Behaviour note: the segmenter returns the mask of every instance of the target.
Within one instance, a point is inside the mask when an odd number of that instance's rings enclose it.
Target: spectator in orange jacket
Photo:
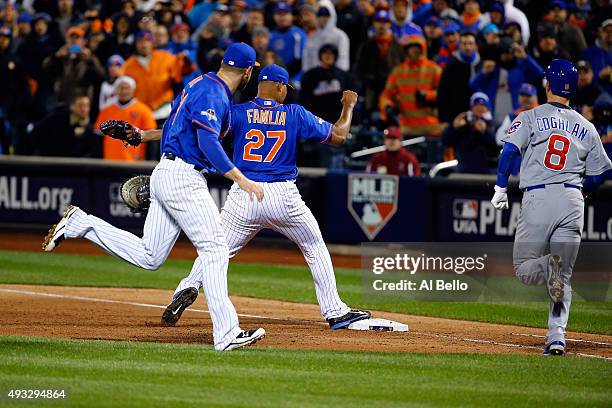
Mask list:
[[[136,98],[153,110],[157,119],[164,119],[168,117],[170,112],[170,105],[173,98],[173,85],[180,83],[182,77],[184,65],[184,59],[163,50],[154,50],[152,33],[148,31],[142,31],[137,34],[136,49],[137,53],[126,60],[124,67],[124,74],[131,77],[136,81]]]
[[[99,132],[99,127],[102,122],[109,120],[123,120],[143,130],[155,129],[157,126],[153,113],[149,107],[133,96],[137,87],[136,82],[130,76],[121,76],[114,83],[118,100],[100,111],[95,127]],[[126,148],[121,141],[112,138],[108,136],[103,136],[103,158],[109,160],[120,160],[129,161],[144,160],[146,152],[146,146],[141,144],[140,146]]]
[[[367,166],[366,171],[371,172],[376,172],[380,174],[419,176],[421,175],[421,169],[417,158],[410,152],[401,145],[401,141],[402,135],[400,129],[396,126],[391,126],[384,131],[384,141],[386,150],[375,154],[371,158]]]
[[[399,115],[399,122],[402,133],[408,136],[439,136],[440,128],[435,109],[437,94],[437,89],[442,70],[437,64],[426,57],[426,41],[421,35],[410,35],[400,39],[400,44],[406,49],[406,56],[403,62],[396,66],[391,72],[387,80],[384,90],[381,95],[379,105],[382,120],[388,120],[388,111],[397,108]]]

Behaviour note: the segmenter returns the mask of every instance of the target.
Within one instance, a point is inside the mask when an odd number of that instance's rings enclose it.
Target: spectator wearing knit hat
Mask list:
[[[190,37],[190,29],[188,25],[184,23],[178,23],[173,25],[170,31],[170,40],[165,49],[175,55],[182,54],[186,55],[190,61],[196,61],[196,55],[197,45]]]
[[[100,87],[98,108],[101,110],[113,103],[117,102],[117,97],[115,89],[115,81],[123,74],[123,65],[125,64],[125,60],[119,55],[112,55],[106,63],[106,76]]]
[[[346,71],[350,70],[350,42],[346,33],[335,26],[331,17],[330,10],[325,6],[320,6],[317,12],[317,30],[309,37],[305,47],[302,62],[302,70],[305,72],[319,65],[319,51],[324,44],[333,44],[338,49],[338,55],[336,63],[337,68]]]
[[[470,110],[460,113],[445,130],[442,136],[442,140],[445,146],[454,148],[458,163],[458,171],[464,173],[490,173],[494,170],[491,161],[496,149],[495,136],[491,124],[492,118],[489,99],[487,95],[481,92],[475,92],[470,99]]]
[[[435,136],[440,134],[440,128],[435,109],[437,90],[441,73],[441,69],[437,64],[426,57],[426,48],[425,39],[421,36],[413,35],[401,39],[400,44],[404,47],[406,54],[404,61],[395,67],[388,76],[384,90],[381,95],[379,105],[382,120],[389,120],[388,114],[389,110],[397,109],[399,116],[399,123],[403,134],[409,136]]]
[[[366,109],[371,110],[377,108],[380,95],[385,86],[386,79],[393,68],[403,60],[403,52],[402,48],[392,35],[390,18],[388,10],[378,10],[373,18],[373,23],[374,33],[361,47],[358,54],[356,64],[356,71],[357,75],[365,94],[365,101]]]

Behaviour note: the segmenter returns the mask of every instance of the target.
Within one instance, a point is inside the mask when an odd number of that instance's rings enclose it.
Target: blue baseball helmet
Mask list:
[[[567,98],[570,98],[576,91],[578,79],[578,70],[572,62],[564,59],[554,59],[545,70],[545,77],[550,86],[550,88],[553,94]]]

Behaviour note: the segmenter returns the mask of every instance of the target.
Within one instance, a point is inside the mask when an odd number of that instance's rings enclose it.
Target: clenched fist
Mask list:
[[[347,91],[343,91],[341,102],[344,106],[350,107],[354,107],[357,101],[358,97],[357,93],[353,91],[349,90],[345,90]]]

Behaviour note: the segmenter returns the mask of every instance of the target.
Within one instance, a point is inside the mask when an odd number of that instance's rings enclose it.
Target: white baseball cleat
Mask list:
[[[65,238],[64,234],[67,221],[79,208],[71,204],[64,213],[62,217],[59,222],[51,227],[43,242],[42,247],[43,251],[49,252],[53,251]]]
[[[255,330],[244,330],[229,344],[224,348],[224,351],[229,351],[233,350],[253,344],[265,337],[266,332],[263,328],[259,328]]]

